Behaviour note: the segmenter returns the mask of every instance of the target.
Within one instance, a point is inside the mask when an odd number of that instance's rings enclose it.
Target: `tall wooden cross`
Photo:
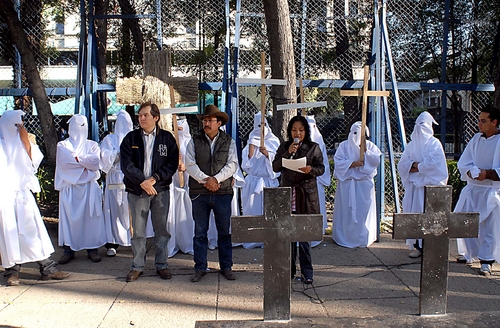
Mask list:
[[[265,71],[266,63],[266,53],[261,51],[261,79],[253,78],[236,78],[236,83],[239,85],[244,85],[261,84],[261,121],[260,128],[261,126],[260,135],[260,147],[264,147],[265,122],[266,114],[266,85],[280,85],[284,86],[287,85],[287,81],[283,79],[266,79],[266,69]]]
[[[307,109],[309,108],[320,107],[324,107],[328,106],[326,101],[314,102],[304,102],[304,99],[303,82],[301,77],[299,80],[300,99],[301,103],[287,104],[277,105],[276,108],[279,112],[280,110],[297,109],[301,109],[301,115],[305,117],[307,114]]]
[[[264,188],[264,214],[260,216],[233,216],[231,224],[232,228],[232,242],[264,242],[264,320],[290,320],[291,276],[291,243],[297,241],[304,242],[314,240],[321,240],[323,231],[323,218],[321,214],[291,214],[291,188]]]
[[[362,96],[362,120],[361,133],[360,156],[360,160],[363,161],[366,148],[366,128],[367,114],[368,96],[388,96],[390,95],[389,91],[368,91],[369,73],[369,65],[364,65],[364,77],[363,86],[362,90],[340,90],[340,96]]]
[[[406,213],[394,214],[393,239],[400,239],[414,238],[423,239],[423,251],[421,263],[420,295],[419,300],[419,315],[439,315],[446,314],[449,238],[474,238],[478,236],[479,213],[451,213],[452,186],[425,186],[425,194],[424,213]]]

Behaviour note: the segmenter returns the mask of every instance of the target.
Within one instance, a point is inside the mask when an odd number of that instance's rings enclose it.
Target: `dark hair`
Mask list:
[[[479,111],[490,114],[488,116],[491,121],[496,120],[497,120],[497,124],[496,126],[498,127],[500,123],[500,110],[497,108],[491,105],[487,105]]]
[[[160,111],[157,105],[153,103],[149,102],[144,102],[146,103],[141,104],[139,109],[138,111],[139,113],[141,109],[145,107],[150,107],[150,114],[154,117],[160,117]],[[158,119],[157,124],[159,121]]]
[[[307,119],[303,116],[298,115],[298,116],[293,117],[288,124],[287,131],[288,142],[292,142],[293,140],[291,133],[292,127],[295,122],[300,122],[304,126],[305,134],[303,141],[307,143],[308,143],[312,142],[311,137],[310,128]]]

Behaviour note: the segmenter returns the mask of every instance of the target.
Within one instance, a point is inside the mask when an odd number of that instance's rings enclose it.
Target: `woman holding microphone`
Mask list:
[[[291,208],[293,214],[320,214],[320,210],[316,178],[324,173],[325,168],[323,162],[323,157],[319,145],[311,140],[309,124],[304,116],[295,116],[290,121],[287,128],[287,136],[288,140],[282,143],[277,150],[275,158],[273,162],[273,171],[281,173],[280,187],[292,187],[292,201]],[[299,261],[302,276],[306,284],[313,284],[313,270],[311,258],[310,246],[309,242],[299,242]],[[283,159],[300,159],[305,157],[306,161],[306,165],[297,169],[300,171],[294,171],[283,166]],[[294,277],[296,272],[297,242],[292,242],[292,251],[291,276]]]

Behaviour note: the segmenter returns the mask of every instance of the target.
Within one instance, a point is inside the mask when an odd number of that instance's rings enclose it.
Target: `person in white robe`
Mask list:
[[[0,180],[3,184],[0,190],[1,203],[0,208],[0,253],[2,266],[5,268],[6,286],[19,286],[19,276],[21,265],[30,262],[38,262],[43,281],[53,279],[59,280],[67,278],[70,274],[59,271],[55,262],[49,258],[54,249],[36,202],[32,193],[40,192],[40,185],[35,174],[44,156],[37,145],[29,141],[28,133],[24,127],[22,119],[23,111],[19,110],[8,110],[0,117]]]
[[[183,160],[185,156],[187,145],[191,139],[190,129],[186,119],[177,120],[178,126],[178,139],[180,158],[180,163],[177,171],[174,175],[172,185],[170,189],[173,198],[170,205],[174,207],[170,209],[167,221],[167,230],[172,234],[168,244],[169,257],[171,257],[179,251],[184,253],[193,255],[194,221],[192,217],[192,205],[189,195],[188,184],[189,176],[185,170]],[[183,175],[183,186],[180,185],[180,175]]]
[[[103,208],[106,232],[106,245],[107,251],[106,255],[111,257],[116,255],[117,248],[120,246],[131,246],[131,237],[129,207],[123,179],[124,176],[120,166],[120,144],[127,133],[133,130],[133,124],[130,115],[122,109],[117,115],[114,128],[114,133],[107,135],[102,141],[100,147],[100,162],[101,170],[106,173],[106,183],[104,193],[104,199]]]
[[[366,247],[372,244],[377,239],[377,222],[374,178],[377,173],[377,168],[380,163],[381,152],[375,144],[367,139],[364,161],[360,161],[361,122],[356,122],[351,127],[348,139],[341,143],[334,156],[334,176],[337,180],[337,187],[335,196],[332,233],[332,238],[338,245],[349,248]],[[369,136],[369,131],[366,126],[366,135]]]
[[[416,118],[414,129],[411,135],[411,139],[404,151],[398,164],[398,169],[404,189],[404,194],[402,206],[404,213],[423,213],[424,207],[424,194],[425,186],[442,186],[446,185],[448,178],[448,172],[445,154],[441,142],[432,135],[434,133],[432,124],[438,124],[429,113],[424,111]],[[421,257],[422,251],[422,240],[411,239],[407,239],[406,243],[411,250],[416,249],[408,255],[413,258]]]
[[[462,190],[454,212],[476,212],[480,213],[479,222],[479,231],[478,238],[457,238],[458,252],[463,256],[463,260],[471,263],[475,258],[479,259],[481,264],[480,273],[485,276],[491,275],[493,263],[500,261],[500,142],[499,126],[500,120],[500,109],[488,106],[481,110],[478,120],[479,133],[475,134],[466,147],[457,164],[462,180],[468,183]]]
[[[279,139],[273,134],[266,119],[265,118],[264,137],[264,146],[261,148],[261,111],[254,115],[254,129],[250,132],[248,142],[242,152],[242,170],[246,172],[245,184],[242,190],[242,209],[243,215],[263,215],[263,188],[275,188],[279,186],[278,178],[281,173],[273,171],[272,163],[280,143]],[[247,249],[259,247],[263,247],[263,242],[253,242],[251,243],[243,243],[243,247]]]
[[[317,181],[318,193],[320,208],[320,212],[323,216],[323,234],[328,227],[328,223],[327,219],[326,208],[325,187],[330,186],[331,182],[331,174],[327,151],[323,138],[316,124],[316,121],[313,115],[307,115],[306,118],[309,124],[311,132],[311,137],[312,141],[317,143],[320,147],[323,157],[325,171],[323,175],[316,177]],[[315,247],[321,243],[321,241],[311,241],[311,247]]]
[[[69,121],[69,137],[57,144],[56,165],[54,185],[59,192],[59,244],[65,250],[58,263],[65,264],[75,258],[75,251],[86,250],[88,255],[92,262],[100,262],[101,258],[98,253],[98,248],[106,244],[106,232],[102,204],[102,191],[97,182],[100,176],[99,166],[100,152],[97,142],[87,139],[88,133],[87,117],[76,113]]]

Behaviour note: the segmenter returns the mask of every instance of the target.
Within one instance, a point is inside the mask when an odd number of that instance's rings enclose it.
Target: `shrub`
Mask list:
[[[41,189],[40,193],[36,195],[37,202],[40,204],[49,204],[58,203],[58,192],[54,188],[55,165],[47,164],[42,164],[39,168],[37,173],[37,177],[39,181]]]
[[[452,196],[452,210],[453,210],[459,198],[461,191],[466,184],[466,182],[461,180],[460,177],[460,173],[457,166],[457,161],[455,160],[448,160],[447,163],[449,176],[447,184],[453,187]]]

